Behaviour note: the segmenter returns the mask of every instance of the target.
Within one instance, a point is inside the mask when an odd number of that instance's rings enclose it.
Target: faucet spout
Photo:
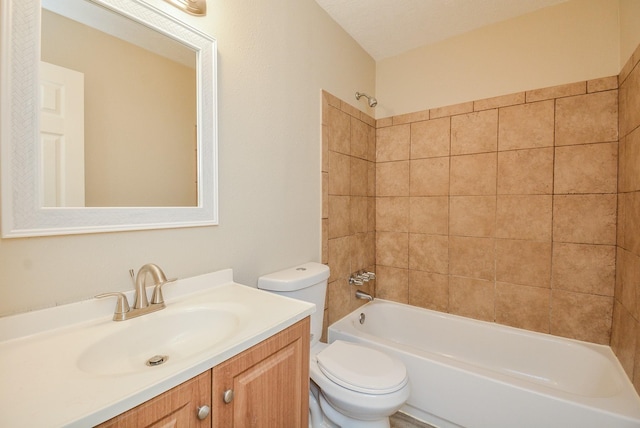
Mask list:
[[[374,299],[371,295],[367,293],[360,290],[357,290],[355,293],[356,298],[371,301],[375,300]]]
[[[149,274],[152,278],[156,287],[160,286],[168,281],[164,273],[160,267],[152,263],[150,263],[142,266],[138,272],[135,281],[135,286],[134,309],[141,309],[149,306],[146,290],[146,279]]]

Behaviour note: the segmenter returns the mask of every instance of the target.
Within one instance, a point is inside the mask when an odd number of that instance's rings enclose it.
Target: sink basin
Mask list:
[[[116,331],[97,339],[95,343],[89,344],[79,356],[77,362],[79,369],[90,374],[113,376],[144,372],[197,354],[213,347],[237,332],[241,325],[241,318],[237,311],[222,308],[200,307],[166,309],[153,314],[118,323]],[[157,356],[164,357],[164,363],[149,366],[146,361]]]

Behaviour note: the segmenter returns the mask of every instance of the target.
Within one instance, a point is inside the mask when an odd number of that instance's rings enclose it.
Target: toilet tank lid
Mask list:
[[[328,266],[318,263],[310,262],[301,265],[279,271],[259,277],[257,287],[264,290],[277,291],[285,292],[298,290],[312,286],[328,279],[330,270]]]

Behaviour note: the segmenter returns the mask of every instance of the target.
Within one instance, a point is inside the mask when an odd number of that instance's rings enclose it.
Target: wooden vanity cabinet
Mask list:
[[[308,428],[309,358],[309,336],[310,322],[308,317],[303,320],[265,340],[211,369],[136,407],[97,426],[99,428],[232,428]],[[210,414],[201,421],[198,417],[198,409],[205,405],[211,408]]]
[[[211,407],[211,370],[207,371],[140,405],[99,425],[98,428],[205,428],[211,427],[211,415],[207,416],[202,421],[198,417],[198,409],[205,405]]]
[[[217,366],[212,369],[212,428],[308,428],[309,382],[309,317]],[[226,391],[233,391],[232,396]]]

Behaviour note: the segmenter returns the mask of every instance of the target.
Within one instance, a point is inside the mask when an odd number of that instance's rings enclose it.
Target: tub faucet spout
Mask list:
[[[371,301],[375,300],[374,299],[371,295],[367,293],[360,290],[357,290],[355,294],[356,298]]]

